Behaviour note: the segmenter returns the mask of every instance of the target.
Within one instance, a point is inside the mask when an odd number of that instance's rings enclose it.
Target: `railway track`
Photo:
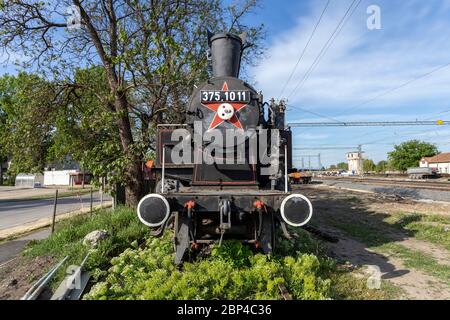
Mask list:
[[[434,181],[432,182],[428,181],[406,180],[398,180],[378,178],[361,178],[339,177],[319,177],[314,180],[326,180],[331,181],[329,180],[340,182],[338,181],[357,183],[369,185],[380,185],[396,187],[404,187],[418,189],[422,189],[442,191],[450,191],[450,182],[444,182]]]

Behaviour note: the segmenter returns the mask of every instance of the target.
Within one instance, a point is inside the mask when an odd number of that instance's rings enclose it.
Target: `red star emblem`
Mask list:
[[[214,117],[208,129],[211,130],[215,128],[225,121],[227,121],[239,129],[243,129],[242,125],[236,114],[236,112],[244,108],[247,104],[243,102],[212,102],[210,103],[202,103],[202,105],[211,110],[215,112]],[[225,108],[231,106],[233,110],[233,115],[228,119],[223,119],[219,114],[219,108],[224,108],[223,104],[226,105]],[[229,91],[228,86],[225,81],[222,88],[222,91]]]

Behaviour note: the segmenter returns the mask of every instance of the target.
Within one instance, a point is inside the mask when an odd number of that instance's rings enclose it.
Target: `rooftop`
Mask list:
[[[441,153],[437,155],[430,157],[425,157],[422,159],[426,161],[429,163],[445,163],[450,162],[450,152],[446,152],[448,153]]]

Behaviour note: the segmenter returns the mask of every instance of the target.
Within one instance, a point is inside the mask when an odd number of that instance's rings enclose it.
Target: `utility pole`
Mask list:
[[[321,155],[319,152],[318,157],[318,164],[319,168],[318,168],[320,172],[322,170]]]
[[[362,144],[358,145],[358,155],[360,171],[360,177],[362,178],[364,175],[363,161],[362,154],[362,145],[360,145]]]

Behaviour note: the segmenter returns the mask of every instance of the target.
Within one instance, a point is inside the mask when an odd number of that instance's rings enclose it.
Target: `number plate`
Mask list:
[[[228,102],[243,102],[248,103],[250,100],[250,91],[241,90],[229,91],[221,91],[201,90],[201,103]]]

